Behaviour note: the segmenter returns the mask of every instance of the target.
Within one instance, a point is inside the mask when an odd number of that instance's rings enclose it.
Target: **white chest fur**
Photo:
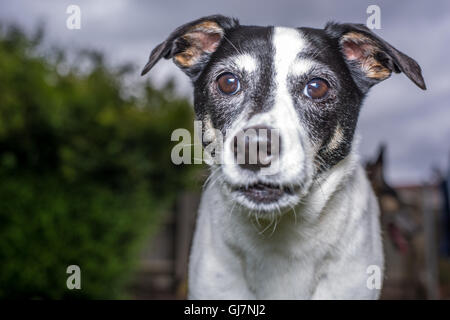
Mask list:
[[[249,217],[247,212],[231,203],[218,184],[208,186],[202,198],[190,260],[189,271],[189,298],[195,299],[377,299],[381,290],[369,287],[367,283],[369,266],[375,266],[383,270],[383,257],[379,223],[379,212],[376,200],[363,170],[350,155],[328,173],[326,178],[314,186],[301,205],[279,217],[276,224],[268,225]]]

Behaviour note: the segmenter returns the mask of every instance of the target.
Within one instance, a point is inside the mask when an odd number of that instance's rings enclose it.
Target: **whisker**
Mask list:
[[[292,206],[289,207],[293,210],[292,211],[294,216],[294,224],[297,224],[297,215],[295,210],[295,206],[292,205]]]
[[[224,35],[223,38],[235,49],[238,54],[242,55],[243,53],[239,51],[235,45]]]
[[[221,168],[219,167],[217,167],[212,169],[210,174],[205,181],[202,188],[203,188],[204,190],[207,185],[215,175]]]
[[[275,220],[274,227],[270,236],[271,237],[272,237],[275,231],[278,224],[278,219],[277,215],[273,215],[275,216]],[[281,217],[281,212],[279,207],[277,204],[277,209]]]
[[[271,226],[273,222],[273,213],[271,213],[271,220],[270,224],[268,224],[266,228],[260,232],[259,231],[259,235],[265,234],[264,233],[269,227],[271,227]]]

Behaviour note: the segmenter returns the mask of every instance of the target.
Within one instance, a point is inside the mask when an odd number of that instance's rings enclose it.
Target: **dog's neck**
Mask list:
[[[235,237],[241,234],[255,239],[252,243],[267,242],[271,247],[279,242],[288,241],[295,242],[309,236],[311,231],[319,225],[328,211],[334,211],[337,205],[331,202],[336,201],[344,201],[352,198],[339,194],[348,192],[347,183],[358,174],[358,156],[352,151],[349,155],[331,169],[321,174],[312,185],[308,194],[296,207],[285,210],[280,216],[280,212],[275,212],[264,219],[258,217],[258,213],[238,205],[232,201],[226,190],[217,185],[220,191],[214,190],[211,194],[218,198],[217,202],[225,206],[210,208],[213,219],[223,225],[227,225],[228,238],[233,242]],[[273,240],[280,237],[280,241]],[[210,202],[215,202],[212,198]]]

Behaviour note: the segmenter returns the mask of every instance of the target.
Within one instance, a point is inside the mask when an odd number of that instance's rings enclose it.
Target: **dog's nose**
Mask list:
[[[274,159],[280,152],[280,140],[278,130],[264,126],[252,126],[254,127],[249,127],[241,131],[234,137],[233,150],[235,159],[240,166],[244,169],[255,171],[265,167],[269,167]]]

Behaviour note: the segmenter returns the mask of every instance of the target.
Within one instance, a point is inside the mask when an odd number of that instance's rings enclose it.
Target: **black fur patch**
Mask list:
[[[274,78],[273,63],[273,49],[271,41],[273,28],[266,27],[240,26],[227,31],[219,47],[211,57],[202,74],[194,83],[194,102],[196,114],[199,119],[204,119],[207,114],[212,121],[214,128],[221,130],[223,134],[234,122],[239,115],[245,110],[250,115],[268,110],[273,104],[272,90]],[[223,96],[215,88],[215,79],[221,71],[234,73],[239,77],[241,88],[240,92],[234,97]],[[251,55],[258,62],[258,71],[253,75],[231,67],[221,69],[222,65],[228,66],[230,61],[235,57],[245,54]]]

